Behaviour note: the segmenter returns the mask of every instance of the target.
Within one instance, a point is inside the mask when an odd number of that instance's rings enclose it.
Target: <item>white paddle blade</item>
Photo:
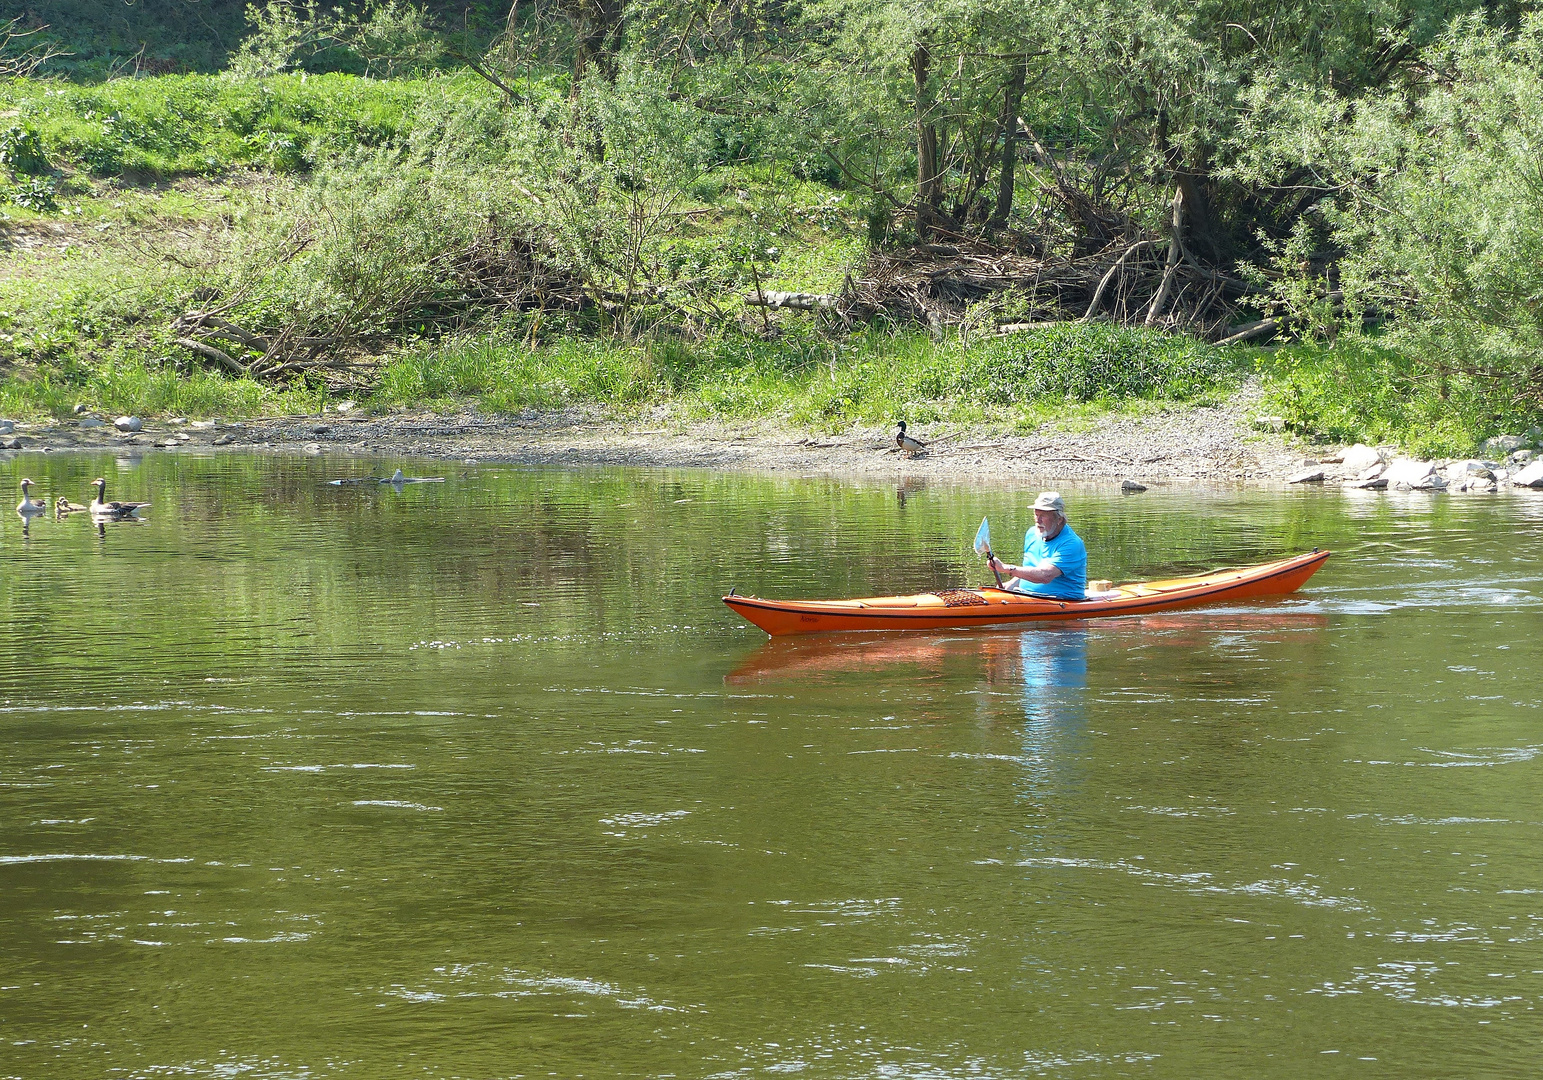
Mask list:
[[[989,520],[984,517],[974,539],[974,549],[976,553],[984,556],[990,549]]]

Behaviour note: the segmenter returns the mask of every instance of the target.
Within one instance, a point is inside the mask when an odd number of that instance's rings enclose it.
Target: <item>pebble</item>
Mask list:
[[[103,421],[94,417],[86,416],[79,421],[79,427],[83,429],[95,429],[104,428],[108,425]]]
[[[13,421],[9,420],[0,420],[0,435],[10,435],[14,433],[15,425]]]
[[[213,441],[213,445],[220,446],[229,445],[235,442],[236,440],[234,435],[227,433],[221,435]]]
[[[119,431],[126,432],[138,432],[142,430],[143,426],[142,421],[136,416],[124,415],[126,416],[120,416],[114,421],[114,425]]]
[[[11,450],[18,450],[22,448],[22,444],[20,439],[14,437],[0,442],[0,448]]]

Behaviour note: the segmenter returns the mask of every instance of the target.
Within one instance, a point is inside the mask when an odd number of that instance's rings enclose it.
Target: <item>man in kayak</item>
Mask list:
[[[1010,590],[1034,596],[1067,600],[1083,600],[1086,594],[1087,553],[1083,541],[1067,523],[1064,501],[1058,492],[1042,492],[1033,504],[1036,527],[1026,532],[1023,566],[1010,566],[993,556],[990,565],[993,570],[1011,579],[1006,586]]]

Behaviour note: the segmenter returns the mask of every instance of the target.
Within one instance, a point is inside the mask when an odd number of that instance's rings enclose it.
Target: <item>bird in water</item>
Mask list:
[[[45,500],[35,500],[30,497],[29,488],[32,482],[29,478],[24,478],[19,481],[22,497],[16,508],[17,512],[25,519],[45,513],[47,508]]]
[[[104,501],[106,482],[104,478],[98,478],[93,482],[96,489],[96,496],[88,508],[94,517],[117,521],[132,519],[140,509],[151,505],[151,503]]]
[[[910,457],[925,453],[927,449],[927,444],[907,434],[907,423],[903,420],[898,422],[898,431],[895,438],[896,446]]]
[[[61,518],[69,514],[81,512],[88,510],[87,506],[71,503],[65,496],[60,496],[56,501],[54,508],[56,518]]]

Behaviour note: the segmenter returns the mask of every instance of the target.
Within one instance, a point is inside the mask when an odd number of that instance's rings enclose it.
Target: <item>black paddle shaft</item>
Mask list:
[[[991,565],[994,560],[994,556],[988,545],[986,552],[988,563],[991,568],[999,589],[1005,591],[1005,587],[1003,581],[999,572]]]

